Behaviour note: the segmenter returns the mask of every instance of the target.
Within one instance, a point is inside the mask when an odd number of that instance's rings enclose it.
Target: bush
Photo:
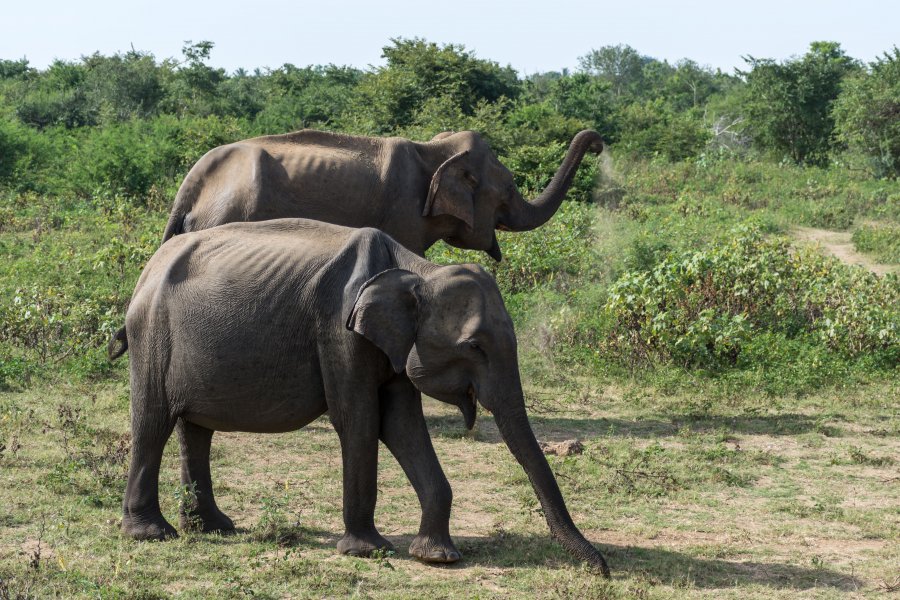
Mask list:
[[[149,120],[135,120],[85,131],[78,153],[78,158],[69,164],[69,187],[79,195],[88,196],[100,189],[109,189],[131,196],[144,196],[153,186],[164,187],[185,174],[192,164],[206,152],[216,146],[243,138],[245,125],[233,118],[212,116],[179,118],[168,115]]]
[[[764,332],[780,334],[788,338],[812,334],[831,349],[851,359],[870,354],[887,364],[895,364],[900,358],[900,281],[895,276],[881,279],[863,270],[846,266],[808,250],[793,250],[784,239],[765,239],[758,227],[744,226],[733,231],[733,240],[716,244],[708,249],[669,256],[650,271],[627,271],[611,288],[605,308],[612,319],[609,342],[616,356],[636,364],[655,360],[715,370],[737,365],[741,353],[752,337]]]
[[[693,117],[690,113],[675,113],[661,99],[639,104],[630,104],[623,109],[620,116],[620,140],[616,148],[633,157],[652,158],[661,158],[671,162],[681,161],[699,155],[711,138],[711,133],[701,119]]]
[[[523,146],[512,148],[508,154],[502,157],[502,162],[512,171],[516,178],[516,183],[523,196],[530,198],[540,194],[551,180],[565,157],[569,143],[553,142],[544,146]],[[567,195],[571,199],[584,202],[591,201],[599,172],[596,155],[588,153],[584,157]]]
[[[49,141],[37,131],[12,118],[0,115],[0,185],[18,191],[34,190],[40,187],[41,171],[48,161],[51,149]]]
[[[900,263],[900,225],[892,224],[865,224],[856,229],[853,234],[852,240],[856,248],[863,252],[874,254],[878,260],[891,263]]]
[[[18,289],[11,300],[0,306],[0,342],[15,348],[44,365],[52,360],[57,362],[74,353],[81,353],[104,345],[116,329],[121,318],[114,303],[110,304],[97,299],[77,299],[71,291],[51,287],[45,288],[32,286],[24,289]]]
[[[581,276],[589,279],[594,257],[592,239],[593,207],[582,203],[564,202],[558,212],[547,224],[536,230],[520,233],[497,232],[504,259],[499,263],[494,262],[482,252],[460,250],[440,242],[427,252],[428,259],[443,264],[466,262],[481,264],[495,276],[502,292],[509,294],[528,290],[572,276]]]

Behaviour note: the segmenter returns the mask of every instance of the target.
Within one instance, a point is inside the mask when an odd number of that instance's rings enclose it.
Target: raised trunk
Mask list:
[[[545,457],[538,445],[523,407],[505,415],[495,412],[495,419],[501,434],[508,447],[527,474],[543,509],[552,536],[571,554],[577,558],[586,562],[605,577],[609,577],[609,569],[603,557],[575,526],[569,514],[555,478]]]
[[[585,153],[589,150],[599,154],[603,148],[603,140],[597,132],[590,130],[583,130],[574,137],[564,159],[553,178],[543,192],[531,202],[526,201],[517,191],[510,202],[508,208],[498,221],[497,228],[513,231],[527,231],[540,226],[549,220],[558,209],[572,182]]]

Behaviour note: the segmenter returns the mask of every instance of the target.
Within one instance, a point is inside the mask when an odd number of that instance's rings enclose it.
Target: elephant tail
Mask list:
[[[112,361],[123,355],[128,350],[128,343],[126,329],[123,325],[114,335],[107,346],[109,359]]]

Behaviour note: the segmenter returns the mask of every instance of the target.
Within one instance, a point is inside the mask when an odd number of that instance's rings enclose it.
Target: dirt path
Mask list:
[[[818,244],[824,252],[835,257],[846,264],[861,266],[879,275],[883,275],[887,273],[900,271],[900,266],[878,263],[855,249],[850,232],[842,232],[806,227],[796,227],[793,231],[794,236],[802,242]]]

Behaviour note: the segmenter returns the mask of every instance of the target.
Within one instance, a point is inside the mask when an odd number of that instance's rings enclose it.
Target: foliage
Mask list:
[[[638,51],[628,45],[605,46],[594,50],[579,58],[579,66],[585,72],[596,76],[608,83],[615,99],[620,101],[624,97],[635,97],[641,94],[646,81],[645,66],[656,61],[650,57],[641,55]]]
[[[509,293],[528,291],[542,285],[554,282],[563,282],[572,278],[589,277],[592,260],[591,246],[592,207],[580,203],[564,202],[558,212],[549,223],[538,230],[521,233],[510,233],[498,232],[498,240],[504,253],[504,261],[495,263],[481,252],[465,251],[440,243],[426,253],[429,259],[442,264],[465,262],[480,264],[493,274],[502,292]]]
[[[623,151],[633,156],[658,157],[674,162],[681,161],[698,155],[708,142],[710,134],[703,121],[688,113],[674,113],[660,99],[642,104],[634,103],[623,109],[620,115],[621,141],[618,147]]]
[[[864,71],[845,81],[842,94],[838,98],[834,107],[834,115],[838,139],[866,158],[874,173],[879,176],[900,177],[900,49],[894,46],[893,51],[872,63],[869,71]]]
[[[0,305],[0,323],[0,343],[5,343],[34,355],[43,367],[51,360],[58,361],[72,354],[96,347],[106,341],[116,329],[117,312],[114,305],[108,304],[101,299],[75,299],[73,291],[50,287],[46,288],[32,286],[24,289],[17,289],[10,301]]]
[[[99,189],[111,189],[133,196],[144,196],[153,185],[167,185],[183,173],[210,148],[237,140],[244,136],[244,126],[233,118],[212,116],[178,118],[167,115],[150,120],[134,120],[87,131],[78,150],[79,160],[69,165],[69,190],[82,195],[89,195]]]
[[[834,122],[832,107],[839,94],[843,78],[859,69],[857,62],[847,56],[836,42],[813,42],[807,54],[801,58],[778,63],[769,59],[746,58],[750,70],[744,74],[747,84],[745,107],[748,127],[755,143],[760,149],[787,157],[799,164],[825,165],[835,147],[833,141]]]
[[[334,65],[299,68],[291,64],[285,64],[281,68],[270,71],[261,85],[263,89],[260,99],[256,100],[262,107],[254,115],[255,127],[260,133],[277,134],[309,127],[326,127],[338,122],[345,113],[349,111],[353,92],[362,75],[360,71],[347,67],[339,67]],[[248,81],[253,79],[245,76]]]
[[[18,191],[23,191],[39,188],[41,181],[41,170],[48,161],[48,156],[51,151],[51,142],[44,136],[15,119],[0,114],[0,186],[6,186]]]
[[[449,98],[462,114],[470,115],[480,101],[495,102],[503,98],[515,98],[519,92],[519,83],[514,71],[508,67],[502,68],[495,62],[478,59],[461,45],[449,44],[442,47],[418,38],[410,39],[392,39],[392,45],[383,48],[383,56],[387,62],[385,66],[364,77],[360,82],[352,111],[364,116],[356,118],[357,126],[374,133],[388,133],[394,129],[411,124],[416,114],[430,98],[445,96]]]
[[[628,271],[612,286],[605,309],[613,318],[610,342],[616,352],[633,361],[670,360],[682,365],[716,369],[737,365],[743,349],[755,333],[766,332],[792,337],[816,336],[829,347],[849,357],[870,356],[891,365],[900,360],[900,282],[895,276],[883,279],[842,265],[808,250],[792,250],[785,240],[766,239],[758,228],[742,227],[732,232],[733,239],[704,250],[668,256],[650,271]]]
[[[863,224],[853,232],[852,240],[856,248],[861,251],[872,254],[880,261],[888,263],[900,263],[900,225],[886,223],[882,224]]]

